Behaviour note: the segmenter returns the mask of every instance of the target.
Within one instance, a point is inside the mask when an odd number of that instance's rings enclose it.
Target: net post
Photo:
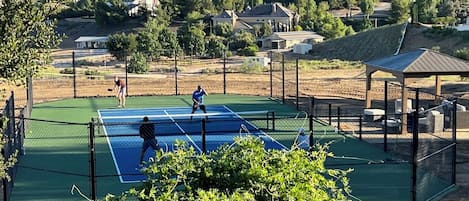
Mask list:
[[[96,197],[96,177],[95,172],[96,174],[95,159],[95,152],[94,133],[95,128],[94,130],[95,124],[94,119],[93,117],[89,123],[89,154],[90,174],[90,185],[91,189],[90,190],[91,194],[90,196],[93,201],[97,200]]]
[[[206,152],[206,120],[204,117],[201,122],[202,130],[201,134],[202,136],[201,135],[202,139],[202,151],[204,155]]]
[[[75,57],[75,51],[73,51],[72,54],[72,59],[73,75],[73,90],[74,98],[77,98],[76,82],[76,72]]]
[[[328,106],[328,124],[331,125],[332,121],[332,104],[329,103]]]
[[[388,126],[388,117],[387,113],[388,103],[388,81],[385,81],[384,86],[384,152],[387,152],[388,148],[387,146]]]
[[[314,132],[313,131],[314,127],[313,122],[314,124],[313,119],[313,114],[310,114],[309,117],[309,149],[311,150],[313,149],[314,139],[314,135],[313,137]]]
[[[25,155],[24,141],[25,135],[25,131],[26,127],[25,126],[24,109],[23,109],[19,117],[20,121],[20,124],[18,125],[22,126],[18,129],[20,129],[19,134],[19,145],[18,149],[20,150],[20,155]]]
[[[457,137],[456,139],[457,133],[457,99],[455,99],[453,103],[453,109],[452,107],[453,113],[452,118],[452,141],[454,144],[454,146],[452,152],[453,159],[452,162],[452,184],[456,184],[456,161],[457,153],[456,149],[457,143],[456,144]]]
[[[359,139],[362,140],[362,134],[363,120],[363,115],[362,113],[359,117]]]
[[[341,117],[340,119],[341,113],[341,109],[339,106],[337,109],[337,128],[339,132],[341,129],[340,122],[341,124]]]

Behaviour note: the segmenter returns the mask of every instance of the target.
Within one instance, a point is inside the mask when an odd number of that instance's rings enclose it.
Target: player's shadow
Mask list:
[[[180,98],[181,101],[185,103],[189,106],[192,106],[192,103],[188,102],[186,99],[182,98]]]

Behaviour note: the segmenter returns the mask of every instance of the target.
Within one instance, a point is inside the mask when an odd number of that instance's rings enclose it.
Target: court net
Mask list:
[[[199,134],[203,131],[208,135],[212,134],[219,135],[225,133],[231,134],[236,133],[255,133],[267,130],[272,129],[275,123],[274,113],[270,111],[264,110],[262,111],[228,112],[217,112],[186,114],[171,114],[167,113],[162,115],[140,114],[121,116],[100,116],[97,120],[98,135],[104,135],[108,137],[138,136],[138,129],[143,122],[145,116],[149,118],[148,123],[155,125],[155,129],[156,135],[162,136],[166,135]]]

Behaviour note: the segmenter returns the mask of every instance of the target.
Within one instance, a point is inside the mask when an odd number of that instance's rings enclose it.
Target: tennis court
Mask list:
[[[230,144],[234,142],[234,138],[238,136],[253,135],[262,139],[267,149],[286,149],[286,147],[269,136],[248,120],[243,117],[256,115],[260,115],[261,120],[266,121],[265,117],[268,111],[254,111],[237,113],[223,105],[224,106],[208,106],[206,110],[211,111],[206,114],[198,112],[193,115],[189,115],[192,109],[185,107],[148,108],[140,109],[110,109],[98,110],[99,118],[103,125],[104,132],[107,138],[116,169],[120,177],[121,183],[127,183],[138,182],[146,178],[140,173],[139,162],[139,156],[143,140],[138,135],[138,130],[144,116],[149,117],[151,123],[156,125],[155,131],[157,135],[158,143],[160,148],[166,151],[172,151],[177,140],[183,141],[188,145],[194,147],[197,152],[201,153],[203,150],[203,142],[201,134],[201,120],[207,118],[206,125],[206,151],[214,150],[222,144]],[[147,150],[145,158],[146,162],[154,153]],[[193,116],[192,121],[189,116]]]
[[[115,109],[116,100],[112,98],[94,98],[62,100],[34,105],[32,117],[40,120],[30,120],[25,142],[26,154],[19,160],[19,168],[11,200],[46,200],[50,201],[83,200],[79,195],[70,193],[72,185],[78,186],[84,195],[90,195],[90,159],[89,142],[91,117],[101,118],[102,127],[96,129],[95,143],[96,181],[98,198],[102,199],[108,193],[119,194],[135,185],[143,176],[135,169],[138,164],[138,158],[142,142],[137,131],[144,114],[149,116],[151,121],[155,121],[157,136],[161,149],[172,150],[175,139],[181,139],[200,152],[202,148],[201,130],[202,120],[205,116],[201,111],[197,111],[192,122],[188,119],[190,111],[190,96],[160,96],[156,97],[128,97],[127,109]],[[282,144],[289,148],[297,135],[299,127],[308,129],[308,120],[304,118],[295,118],[297,111],[290,105],[280,103],[265,97],[232,95],[211,95],[207,100],[209,114],[206,128],[207,150],[213,150],[215,146],[226,143],[232,143],[233,137],[245,133],[261,136],[268,148],[283,149]],[[315,141],[324,143],[334,141],[329,147],[336,157],[326,161],[327,168],[355,169],[349,176],[353,195],[362,200],[410,200],[410,187],[411,179],[410,164],[382,151],[379,147],[335,131],[333,127],[314,120],[314,131]],[[430,175],[427,169],[421,168],[418,175],[426,175],[426,187],[439,188],[446,185],[440,175]],[[275,130],[265,114],[247,114],[246,111],[275,111]],[[424,192],[435,192],[431,189],[420,189]],[[150,149],[145,158],[150,157]]]

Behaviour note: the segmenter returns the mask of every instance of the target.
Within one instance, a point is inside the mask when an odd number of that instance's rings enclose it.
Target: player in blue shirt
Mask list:
[[[204,113],[208,113],[206,111],[206,108],[204,102],[204,96],[209,94],[199,85],[197,88],[198,89],[194,91],[192,95],[192,99],[193,103],[192,110],[191,114],[195,113],[195,112],[199,107]],[[192,115],[190,119],[192,120]]]

